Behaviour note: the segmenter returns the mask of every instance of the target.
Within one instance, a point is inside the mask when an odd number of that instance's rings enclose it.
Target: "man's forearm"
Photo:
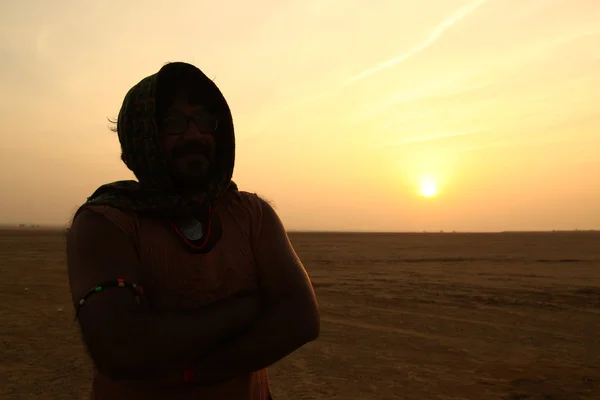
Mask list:
[[[178,313],[166,313],[140,312],[135,314],[130,321],[121,321],[127,326],[131,327],[130,331],[117,328],[109,340],[97,340],[96,343],[104,343],[108,348],[101,349],[96,346],[96,353],[101,352],[106,353],[95,358],[92,352],[92,357],[97,359],[99,369],[114,379],[149,379],[162,376],[172,371],[178,371],[190,365],[224,338],[231,337],[250,324],[256,316],[256,300],[251,298],[235,298],[209,306],[204,309]]]
[[[196,383],[209,385],[229,379],[242,373],[253,372],[270,366],[307,343],[316,339],[319,333],[319,318],[316,305],[306,304],[295,307],[285,303],[281,303],[269,309],[251,325],[250,329],[201,358],[196,364]]]

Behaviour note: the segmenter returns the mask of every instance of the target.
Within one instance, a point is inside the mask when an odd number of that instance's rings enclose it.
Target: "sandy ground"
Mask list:
[[[444,234],[291,234],[293,243],[313,278],[322,310],[322,337],[271,368],[272,387],[277,400],[294,399],[462,399],[551,400],[600,399],[600,233]],[[0,231],[0,399],[87,399],[91,368],[81,344],[72,311],[65,273],[64,241],[61,233],[35,230]]]

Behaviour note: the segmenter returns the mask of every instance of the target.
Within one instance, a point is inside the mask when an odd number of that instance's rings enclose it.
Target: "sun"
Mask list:
[[[437,182],[433,177],[428,175],[421,178],[419,192],[425,197],[431,197],[435,196],[438,192],[438,186]]]

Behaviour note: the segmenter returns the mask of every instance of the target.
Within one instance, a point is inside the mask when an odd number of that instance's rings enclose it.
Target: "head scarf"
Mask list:
[[[107,184],[100,187],[88,198],[87,205],[108,205],[122,210],[158,216],[187,216],[203,210],[219,201],[227,190],[237,190],[237,186],[231,180],[233,172],[235,156],[235,137],[231,113],[227,102],[214,82],[193,65],[179,62],[166,64],[159,72],[142,80],[126,94],[117,120],[117,130],[122,152],[122,159],[138,180],[120,181]],[[156,119],[157,87],[165,74],[178,74],[197,74],[201,77],[203,88],[202,98],[212,101],[219,120],[219,127],[216,135],[217,149],[215,161],[218,165],[217,170],[211,177],[209,183],[193,195],[181,195],[174,188],[159,139],[158,124]]]

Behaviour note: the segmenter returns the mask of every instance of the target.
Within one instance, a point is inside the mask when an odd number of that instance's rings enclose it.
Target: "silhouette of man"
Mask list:
[[[271,398],[266,368],[302,346],[318,337],[320,324],[317,303],[308,275],[292,247],[280,220],[271,206],[256,195],[239,190],[231,180],[234,167],[235,145],[232,117],[227,103],[217,86],[194,66],[184,63],[170,63],[137,84],[127,93],[118,117],[116,129],[122,149],[122,159],[138,181],[121,181],[100,186],[75,214],[67,242],[69,281],[83,340],[92,359],[94,369],[92,396],[95,400],[176,399],[262,400]]]

